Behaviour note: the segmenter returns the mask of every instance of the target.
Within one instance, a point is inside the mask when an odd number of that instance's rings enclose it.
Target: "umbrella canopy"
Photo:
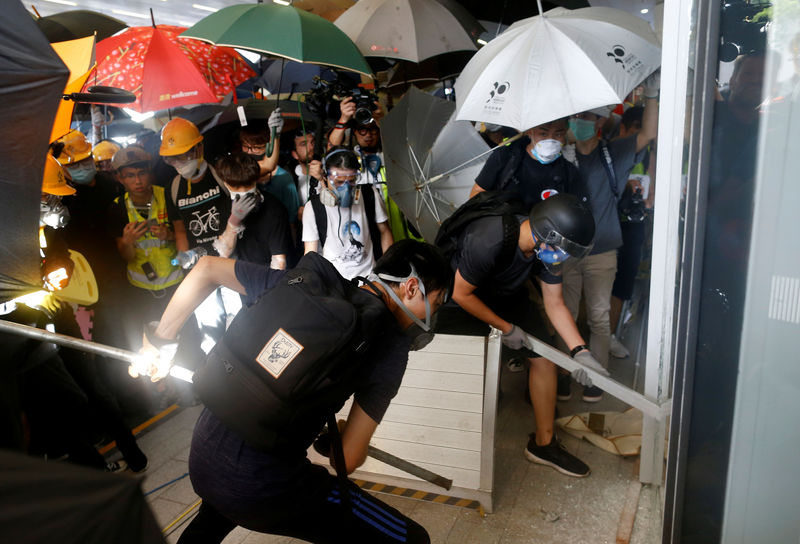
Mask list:
[[[155,544],[164,542],[160,529],[142,493],[140,479],[120,474],[112,474],[67,463],[49,462],[6,450],[0,452],[0,532],[8,542],[45,542],[55,540],[61,543],[81,543]]]
[[[80,92],[95,65],[95,36],[90,36],[64,42],[52,43],[53,48],[66,65],[70,72],[69,80],[64,90],[64,94]],[[71,100],[61,100],[51,132],[50,141],[54,141],[69,132],[71,124],[75,102]]]
[[[62,42],[95,35],[97,40],[103,40],[128,27],[124,22],[104,14],[88,10],[74,10],[59,13],[37,19],[36,23],[50,42]]]
[[[464,29],[456,16],[437,0],[360,0],[337,19],[335,23],[346,35],[350,37],[364,55],[400,59],[418,62],[434,56],[450,52],[476,49],[475,42]]]
[[[332,22],[334,21],[349,8],[355,4],[355,0],[295,0],[291,5],[297,8],[312,13]]]
[[[458,108],[457,118],[491,123],[525,130],[546,122],[600,106],[619,103],[647,76],[659,67],[661,55],[657,38],[645,21],[621,10],[597,7],[580,9],[572,11],[560,8],[517,22],[479,51],[465,67],[455,85]]]
[[[235,86],[254,76],[254,72],[238,53],[229,48],[211,46],[203,42],[177,37],[185,28],[165,25],[133,27],[118,35],[97,43],[97,77],[90,79],[89,84],[118,87],[133,92],[137,99],[130,107],[140,112],[154,111],[192,104],[218,102],[227,94],[234,91]]]
[[[395,66],[390,69],[385,87],[407,87],[410,83],[422,87],[448,79],[452,79],[457,77],[475,53],[470,51],[460,51],[436,56],[419,63],[404,61],[398,61]]]
[[[331,66],[372,76],[369,66],[351,40],[333,24],[314,14],[288,6],[271,3],[236,5],[224,8],[206,17],[184,32],[183,36],[205,41],[214,44],[256,51],[301,62]]]
[[[314,77],[319,77],[324,80],[329,81],[344,78],[348,78],[354,87],[361,82],[360,77],[351,72],[344,72],[340,74],[330,68],[313,64],[305,64],[292,61],[271,60],[261,76],[254,80],[253,83],[267,89],[271,94],[300,93],[309,91],[312,87]]]
[[[3,235],[0,239],[0,300],[7,300],[28,291],[41,289],[41,262],[38,243],[38,227],[39,205],[44,165],[54,118],[64,89],[69,77],[69,71],[20,2],[11,2],[4,6],[2,31],[0,29],[0,125],[14,131],[13,137],[6,137],[0,149],[0,184],[3,196],[0,200],[0,215]]]
[[[426,240],[433,241],[442,222],[467,200],[475,179],[486,159],[480,156],[490,149],[468,121],[454,121],[455,104],[440,98],[430,96],[412,86],[407,93],[381,122],[381,130],[389,194]]]

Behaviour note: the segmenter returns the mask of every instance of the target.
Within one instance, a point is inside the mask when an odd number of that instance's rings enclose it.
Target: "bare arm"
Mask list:
[[[275,139],[272,153],[270,156],[266,156],[260,160],[258,162],[260,169],[260,176],[264,176],[269,173],[273,173],[276,169],[278,165],[280,142],[280,134],[277,134]]]
[[[346,468],[349,475],[351,473],[363,464],[366,459],[370,440],[378,424],[359,406],[357,402],[353,402],[348,418],[342,433],[342,443]]]
[[[657,98],[647,98],[645,104],[645,109],[643,114],[642,127],[637,136],[637,143],[636,148],[637,152],[643,150],[650,142],[656,138],[658,129],[658,116],[659,104]]]
[[[307,254],[311,252],[318,252],[319,248],[319,242],[318,240],[316,241],[304,242],[304,254]]]
[[[476,183],[475,183],[472,188],[470,192],[469,198],[471,198],[477,194],[481,192],[482,192],[486,191]]]
[[[380,234],[381,248],[385,253],[388,249],[394,242],[393,237],[391,230],[388,225],[388,222],[383,222],[377,224]]]
[[[586,344],[583,338],[580,334],[571,313],[564,303],[562,288],[562,284],[549,284],[538,280],[542,290],[542,296],[546,313],[552,324],[567,346],[571,349],[579,345]]]
[[[500,330],[505,334],[511,331],[512,324],[504,320],[496,314],[478,297],[474,293],[476,287],[465,280],[458,269],[455,275],[455,279],[452,298],[462,308],[470,314],[484,322]]]
[[[342,100],[339,105],[341,113],[337,125],[346,125],[351,120],[355,113],[356,108],[352,97],[347,97]],[[335,127],[330,134],[328,142],[329,147],[342,145],[345,134],[345,126],[340,127]]]
[[[174,220],[173,223],[173,227],[175,234],[175,239],[176,247],[177,251],[181,252],[189,250],[188,238],[187,237],[185,225],[182,220]]]
[[[166,339],[174,339],[193,312],[218,286],[224,286],[242,294],[247,293],[244,287],[237,279],[235,273],[235,261],[218,257],[203,256],[179,286],[168,305],[155,332],[158,337]]]
[[[236,247],[238,238],[238,234],[229,221],[226,225],[225,229],[221,235],[215,241],[213,245],[214,249],[216,250],[220,257],[229,257],[234,251]]]
[[[276,270],[285,270],[287,265],[286,255],[282,254],[277,255],[272,255],[269,267]]]

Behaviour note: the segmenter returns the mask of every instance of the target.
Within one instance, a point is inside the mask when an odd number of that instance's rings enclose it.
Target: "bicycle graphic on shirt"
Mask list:
[[[206,233],[209,229],[218,233],[220,225],[219,213],[214,205],[204,213],[197,211],[192,212],[192,214],[195,218],[190,221],[188,227],[193,236],[198,237]]]

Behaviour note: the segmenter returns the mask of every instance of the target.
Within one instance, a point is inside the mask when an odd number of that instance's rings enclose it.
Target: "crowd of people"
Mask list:
[[[87,309],[59,303],[52,312],[24,307],[4,308],[4,319],[41,325],[49,320],[62,332],[131,350],[168,344],[176,349],[175,361],[191,370],[201,370],[212,347],[226,339],[226,330],[242,308],[252,308],[310,253],[322,255],[346,281],[364,277],[394,318],[381,342],[369,351],[385,375],[351,385],[357,401],[341,434],[346,473],[362,463],[369,440],[401,382],[408,350],[415,344],[403,330],[486,335],[489,325],[502,331],[511,370],[528,369],[528,394],[536,425],[524,453],[529,460],[574,477],[587,477],[591,468],[561,446],[554,430],[556,402],[571,397],[572,378],[583,386],[582,400],[595,403],[603,396],[583,371],[567,374],[532,350],[527,334],[555,344],[581,364],[606,375],[609,357],[627,357],[627,350],[615,336],[623,303],[631,298],[645,240],[644,211],[652,207],[659,80],[656,73],[615,114],[610,107],[590,110],[532,128],[511,145],[503,141],[515,131],[502,127],[484,127],[484,137],[495,149],[476,179],[468,202],[453,215],[462,221],[446,251],[422,239],[389,198],[379,127],[385,109],[376,101],[372,119],[362,124],[354,119],[355,105],[350,97],[339,103],[340,117],[316,139],[309,119],[300,129],[282,133],[284,122],[279,110],[239,128],[221,152],[209,153],[204,135],[193,122],[176,117],[164,125],[159,139],[148,133],[124,148],[107,139],[93,145],[76,129],[51,144],[43,188],[42,211],[62,220],[43,224],[45,261],[55,261],[59,244],[84,254],[95,274],[100,298]],[[311,444],[296,443],[291,457],[257,450],[207,408],[197,424],[190,461],[191,482],[204,501],[199,515],[186,530],[181,542],[219,542],[235,525],[324,542],[328,524],[308,525],[303,518],[310,509],[355,534],[369,534],[374,541],[428,541],[424,529],[396,510],[310,466],[303,453]],[[15,430],[3,443],[43,454],[67,454],[72,461],[109,470],[145,471],[148,464],[125,421],[132,412],[154,412],[166,402],[196,403],[203,400],[189,385],[129,378],[119,363],[64,349],[43,353],[26,345],[30,368],[15,386],[8,425]],[[114,439],[126,463],[107,463],[92,445],[100,438]],[[25,413],[34,440],[26,440],[14,410]],[[584,300],[588,342],[577,324]],[[90,314],[90,328],[77,326],[81,313]],[[40,401],[47,393],[49,405],[61,407],[57,416]]]

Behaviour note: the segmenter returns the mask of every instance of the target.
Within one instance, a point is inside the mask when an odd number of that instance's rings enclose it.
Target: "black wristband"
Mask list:
[[[570,357],[573,358],[581,351],[584,350],[588,350],[590,349],[587,345],[583,344],[581,345],[575,346],[570,352]]]
[[[347,128],[347,124],[340,123],[336,123],[334,126],[335,129],[343,129]]]

